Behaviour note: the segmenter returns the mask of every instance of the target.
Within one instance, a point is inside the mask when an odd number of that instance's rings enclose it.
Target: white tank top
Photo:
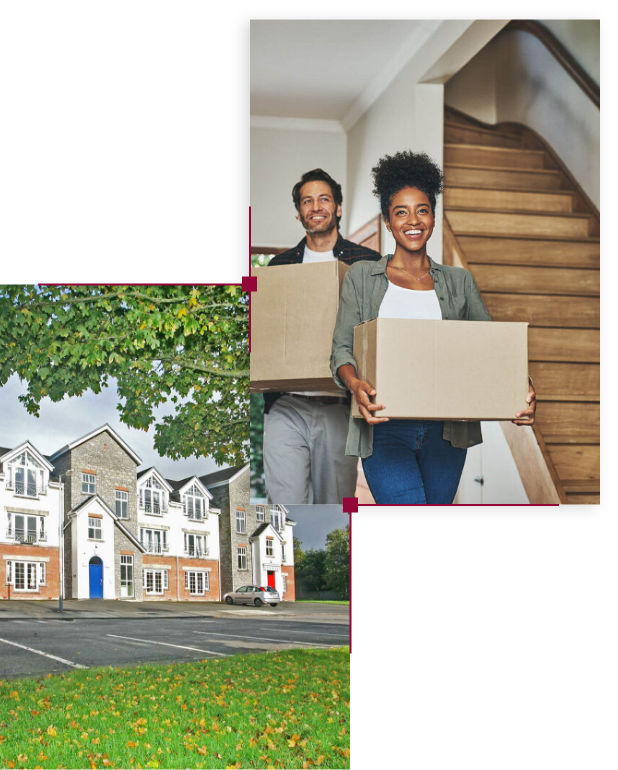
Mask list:
[[[389,282],[389,286],[380,306],[378,316],[380,318],[393,318],[442,320],[440,305],[435,290],[427,291],[418,291],[404,288]]]

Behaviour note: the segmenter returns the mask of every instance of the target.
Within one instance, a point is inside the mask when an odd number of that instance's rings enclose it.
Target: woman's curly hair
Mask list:
[[[391,156],[387,155],[380,159],[372,171],[374,182],[374,195],[379,198],[383,218],[388,221],[389,207],[393,198],[398,192],[407,187],[416,187],[427,195],[433,212],[435,215],[436,198],[442,191],[443,175],[437,164],[425,153],[415,153],[411,151],[400,151]]]

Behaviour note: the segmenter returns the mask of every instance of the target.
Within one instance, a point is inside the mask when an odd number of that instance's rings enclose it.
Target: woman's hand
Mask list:
[[[535,423],[536,400],[536,395],[534,387],[530,381],[529,390],[526,400],[529,405],[528,408],[516,415],[516,419],[512,420],[513,423],[517,425],[531,425]],[[519,419],[524,418],[526,419]]]
[[[390,419],[386,417],[380,417],[374,416],[374,412],[385,408],[385,405],[372,404],[369,398],[376,395],[376,391],[370,383],[359,379],[356,375],[356,370],[354,366],[350,364],[346,364],[339,367],[337,374],[342,381],[354,396],[358,405],[360,413],[367,423],[371,425],[388,421]]]
[[[388,421],[390,419],[386,417],[378,417],[373,414],[377,411],[385,408],[385,405],[372,404],[369,398],[376,395],[376,390],[366,381],[356,379],[349,387],[357,402],[361,414],[367,423],[371,425]]]

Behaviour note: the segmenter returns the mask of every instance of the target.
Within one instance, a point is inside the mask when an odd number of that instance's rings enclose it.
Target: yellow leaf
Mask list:
[[[53,725],[50,725],[47,729],[46,733],[52,737],[54,737],[57,735],[57,731]]]

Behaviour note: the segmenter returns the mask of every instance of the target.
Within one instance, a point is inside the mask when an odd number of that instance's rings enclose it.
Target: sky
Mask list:
[[[154,465],[166,478],[177,480],[194,475],[203,475],[220,470],[227,466],[219,466],[210,458],[191,458],[175,461],[160,456],[154,447],[154,425],[147,432],[131,428],[120,422],[117,406],[116,380],[110,379],[110,386],[97,395],[90,390],[80,397],[64,398],[61,402],[53,403],[47,397],[41,402],[40,417],[29,415],[17,397],[27,391],[27,383],[21,383],[14,374],[0,391],[0,447],[13,448],[28,439],[42,454],[49,455],[107,422],[143,461],[140,469]],[[164,405],[154,410],[158,418],[173,412],[171,403]]]
[[[336,529],[344,528],[349,522],[349,515],[343,512],[342,505],[286,505],[289,515],[297,524],[293,529],[293,535],[301,541],[303,552],[312,549],[326,549],[326,535]]]

